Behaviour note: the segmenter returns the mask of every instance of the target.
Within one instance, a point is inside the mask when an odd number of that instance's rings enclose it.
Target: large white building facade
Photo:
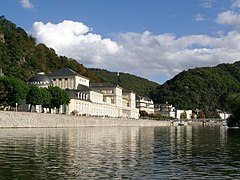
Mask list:
[[[89,79],[85,77],[80,75],[74,71],[68,68],[63,68],[59,70],[48,75],[51,80],[52,80],[53,86],[57,86],[61,88],[66,90],[70,98],[70,102],[67,106],[62,108],[62,113],[70,114],[72,113],[81,115],[92,116],[115,117],[121,117],[139,119],[139,109],[136,108],[136,97],[135,93],[131,92],[124,91],[120,86],[114,84],[108,83],[90,83]]]

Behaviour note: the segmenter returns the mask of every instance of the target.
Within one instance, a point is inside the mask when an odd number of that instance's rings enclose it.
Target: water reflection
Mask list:
[[[225,128],[218,126],[188,126],[186,127],[161,127],[157,128],[119,127],[91,127],[64,129],[0,129],[0,179],[125,179],[168,179],[197,178],[222,179],[239,177],[240,159],[240,154],[239,131],[229,131]]]

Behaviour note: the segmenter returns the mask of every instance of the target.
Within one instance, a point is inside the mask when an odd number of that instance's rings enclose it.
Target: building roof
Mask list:
[[[83,84],[78,84],[77,88],[78,92],[79,90],[82,91],[92,91],[90,90],[92,89],[87,86],[81,85]]]
[[[137,94],[136,99],[139,100],[152,101],[149,97],[144,96],[140,96],[138,95]]]
[[[39,73],[33,76],[28,80],[28,84],[44,85],[52,85],[52,80],[42,72],[40,73]]]
[[[67,68],[62,68],[58,70],[49,74],[48,76],[51,76],[49,77],[54,76],[66,76],[66,75],[68,76],[72,75],[70,76],[75,75],[73,76],[78,75],[79,75],[79,74],[71,69]]]
[[[78,90],[76,90],[67,89],[64,91],[66,91],[70,99],[79,99],[79,100],[91,102],[89,98],[87,99],[82,99],[78,97],[78,93],[82,92]]]
[[[69,68],[64,68],[66,67],[62,68],[56,71],[51,73],[48,75],[49,77],[64,76],[77,76],[84,77],[86,79],[90,79],[86,77],[79,74],[73,70]]]
[[[95,88],[103,87],[104,88],[110,88],[114,87],[123,88],[115,84],[107,82],[102,82],[100,83],[90,83],[90,87]]]

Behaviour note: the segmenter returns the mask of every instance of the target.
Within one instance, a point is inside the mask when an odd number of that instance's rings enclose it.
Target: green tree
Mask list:
[[[0,104],[4,106],[4,107],[9,106],[15,107],[17,102],[18,105],[21,105],[23,100],[26,98],[27,91],[27,87],[25,83],[20,80],[16,79],[17,78],[9,77],[5,76],[0,78],[0,99]]]
[[[41,105],[43,102],[43,97],[42,92],[40,88],[34,85],[30,85],[29,88],[29,90],[26,97],[26,103],[29,104],[30,104],[30,110],[28,111],[32,112],[32,106]]]
[[[45,108],[50,108],[51,106],[51,100],[52,96],[50,92],[47,88],[41,88],[42,96],[42,107]]]
[[[187,119],[187,114],[185,110],[182,114],[181,112],[180,119]]]
[[[228,119],[227,120],[227,124],[230,128],[231,127],[237,126],[240,127],[240,94],[233,94],[230,96],[229,97],[227,101],[231,110],[231,114],[232,113]]]
[[[50,104],[51,108],[55,108],[55,106],[58,110],[58,112],[61,105],[66,105],[68,104],[70,100],[66,91],[61,89],[62,88],[56,87],[52,87],[51,85],[48,89],[52,97],[51,100]]]

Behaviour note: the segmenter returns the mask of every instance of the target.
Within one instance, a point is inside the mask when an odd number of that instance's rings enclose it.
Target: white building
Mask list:
[[[175,118],[176,114],[175,106],[174,108],[172,105],[173,104],[168,104],[168,102],[164,103],[166,104],[154,104],[154,112],[157,113],[161,114],[163,116]]]
[[[123,90],[120,86],[109,83],[89,83],[89,79],[85,77],[80,75],[74,71],[67,68],[63,68],[53,73],[49,74],[49,76],[52,80],[53,86],[57,86],[67,91],[71,100],[67,107],[63,108],[62,112],[68,114],[75,113],[80,115],[93,116],[121,117],[133,118],[138,119],[139,115],[139,111],[136,107],[135,102],[135,94],[132,92],[123,92]]]
[[[175,118],[178,119],[182,119],[183,114],[186,113],[186,119],[191,119],[192,115],[192,110],[176,110],[175,113],[176,111]]]
[[[154,109],[155,113],[158,113],[162,115],[167,117],[171,117],[177,119],[181,119],[184,113],[186,113],[187,119],[191,119],[192,115],[192,110],[178,110],[173,106],[171,105],[173,104],[168,104],[168,102],[164,103],[166,104],[154,104]]]
[[[154,114],[154,104],[152,100],[150,98],[141,96],[137,96],[136,99],[136,106],[140,111],[144,111],[148,113],[149,114]]]
[[[221,119],[225,119],[229,118],[231,114],[228,113],[224,111],[217,109],[216,110],[218,113]]]

